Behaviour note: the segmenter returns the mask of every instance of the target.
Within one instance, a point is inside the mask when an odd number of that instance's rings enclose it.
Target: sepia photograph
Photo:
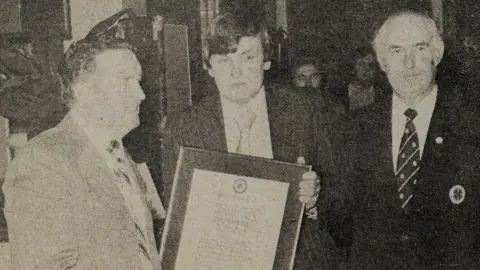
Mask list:
[[[480,72],[480,2],[473,0],[38,0],[0,0],[0,270],[273,270],[480,269]]]

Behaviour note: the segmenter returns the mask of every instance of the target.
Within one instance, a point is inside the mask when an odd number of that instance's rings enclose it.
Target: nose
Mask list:
[[[414,52],[413,51],[408,53],[407,53],[405,57],[405,62],[404,64],[406,68],[411,69],[415,67],[416,63],[416,56]]]
[[[231,74],[232,72],[232,77],[237,78],[235,77],[240,77],[243,73],[243,62],[236,59],[232,61],[232,65],[231,67],[232,69]]]
[[[141,83],[137,83],[135,89],[134,88],[134,93],[139,99],[143,101],[146,97],[144,92],[140,84]]]

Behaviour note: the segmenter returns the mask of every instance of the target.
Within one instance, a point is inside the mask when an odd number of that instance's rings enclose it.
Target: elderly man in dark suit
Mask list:
[[[344,183],[351,188],[351,200],[343,198],[343,212],[329,217],[332,231],[343,232],[334,235],[346,236],[353,235],[353,239],[344,239],[343,243],[351,243],[349,269],[479,269],[480,198],[478,127],[475,110],[455,87],[442,85],[435,80],[436,67],[442,59],[444,45],[433,20],[421,14],[410,12],[402,12],[389,17],[377,32],[373,44],[381,69],[385,72],[393,92],[388,102],[376,104],[360,111],[345,123],[341,147],[343,155],[339,155],[339,162],[348,163],[351,170],[336,183]]]
[[[163,173],[165,196],[169,197],[179,146],[183,145],[219,151],[255,156],[289,162],[298,162],[315,165],[315,169],[325,178],[331,167],[328,159],[322,159],[322,165],[316,157],[314,112],[306,100],[296,93],[282,89],[272,89],[263,83],[264,71],[270,68],[269,58],[271,50],[270,38],[265,23],[253,13],[244,11],[223,14],[216,21],[208,38],[205,53],[205,62],[218,90],[195,105],[176,115],[170,115],[165,134],[164,149],[164,168]],[[331,258],[323,252],[330,252],[326,247],[331,242],[326,234],[317,230],[318,222],[314,217],[316,213],[315,206],[319,190],[316,172],[306,173],[300,180],[299,199],[306,203],[307,215],[313,218],[304,222],[295,266],[299,268],[310,269],[330,263]]]

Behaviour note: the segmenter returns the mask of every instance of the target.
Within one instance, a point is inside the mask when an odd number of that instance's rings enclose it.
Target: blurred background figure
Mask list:
[[[9,119],[11,134],[21,134],[22,139],[16,140],[18,135],[11,135],[15,138],[10,139],[13,150],[22,146],[26,141],[26,137],[31,138],[45,130],[56,125],[62,119],[66,112],[66,109],[62,102],[56,98],[59,88],[57,84],[57,78],[52,72],[45,55],[41,55],[36,45],[39,41],[31,33],[23,33],[11,38],[0,47],[0,115]]]
[[[317,122],[321,125],[334,122],[347,112],[340,99],[335,95],[326,89],[327,81],[327,75],[325,71],[321,69],[321,65],[316,57],[306,56],[293,57],[291,71],[292,77],[291,82],[293,90],[306,96],[311,103],[312,106],[316,107],[317,117]]]
[[[324,90],[326,75],[321,73],[318,68],[318,62],[315,58],[309,57],[299,57],[301,58],[296,60],[298,61],[293,68],[293,76],[292,81],[293,85],[297,88],[302,88],[300,89],[307,93],[310,92],[316,92],[320,89]]]
[[[352,71],[350,80],[348,86],[348,110],[351,111],[367,106],[374,103],[376,98],[375,87],[375,79],[379,73],[378,70],[374,52],[370,47],[361,47],[356,50],[353,57],[354,61],[351,69]]]

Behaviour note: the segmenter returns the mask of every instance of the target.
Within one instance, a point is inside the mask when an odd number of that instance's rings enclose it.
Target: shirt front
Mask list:
[[[225,128],[228,153],[237,153],[238,148],[241,138],[241,132],[236,119],[243,109],[255,114],[252,126],[249,131],[250,139],[250,143],[248,149],[241,154],[273,159],[273,154],[270,133],[269,121],[266,100],[265,88],[262,86],[260,92],[251,100],[243,106],[221,97],[221,101]]]
[[[86,134],[112,173],[112,177],[119,178],[119,176],[115,175],[115,171],[120,168],[127,176],[130,181],[121,181],[125,179],[116,179],[116,183],[125,201],[126,206],[132,218],[143,236],[147,236],[147,219],[145,215],[149,210],[142,194],[142,191],[137,182],[136,174],[127,157],[121,139],[113,138],[107,131],[100,128],[94,128],[76,112],[72,109],[71,113],[76,122]],[[151,252],[150,247],[152,246],[145,237],[143,245],[144,250],[141,249],[139,254],[144,270],[154,269],[152,263],[149,259]],[[118,148],[114,153],[108,152],[113,140],[119,143]],[[124,159],[123,165],[118,163],[117,158]]]
[[[418,114],[413,121],[418,134],[420,157],[422,156],[429,127],[436,101],[438,92],[437,86],[435,86],[432,92],[428,95],[419,103],[412,107],[409,106],[402,101],[399,97],[394,94],[392,98],[392,116],[391,114],[392,124],[391,132],[392,136],[392,148],[393,166],[395,172],[396,170],[398,155],[402,137],[405,129],[406,117],[404,113],[409,108],[416,110]]]

